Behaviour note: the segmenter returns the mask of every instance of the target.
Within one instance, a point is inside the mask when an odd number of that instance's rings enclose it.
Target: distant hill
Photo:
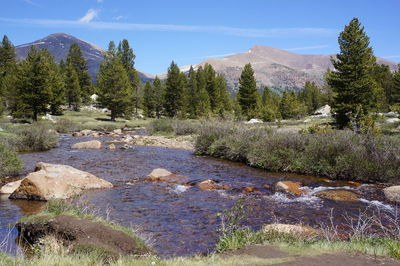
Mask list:
[[[104,58],[103,55],[105,51],[101,48],[95,45],[72,36],[65,33],[55,33],[47,36],[39,40],[29,43],[16,46],[17,59],[25,59],[32,45],[34,45],[41,49],[47,49],[54,57],[58,64],[61,60],[65,60],[68,54],[69,48],[72,43],[76,43],[80,46],[82,53],[88,64],[88,71],[92,76],[94,80],[99,69],[100,64]],[[151,80],[147,75],[139,71],[139,73],[143,82]]]
[[[266,85],[278,91],[282,91],[286,89],[296,89],[303,88],[306,81],[313,81],[321,85],[324,81],[324,74],[328,68],[333,68],[330,59],[332,55],[306,55],[293,53],[271,47],[256,45],[251,48],[246,52],[228,56],[220,59],[209,59],[193,66],[195,68],[202,66],[207,63],[212,65],[218,73],[223,74],[227,80],[229,86],[233,91],[237,90],[239,78],[242,70],[245,64],[250,63],[253,67],[258,85]],[[397,69],[397,63],[378,57],[377,62],[381,64],[386,64],[393,70]],[[182,67],[181,70],[187,70],[187,67]]]

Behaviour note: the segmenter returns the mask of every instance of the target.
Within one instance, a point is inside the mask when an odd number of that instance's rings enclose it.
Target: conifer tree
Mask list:
[[[241,74],[239,81],[239,90],[237,95],[237,99],[242,111],[243,115],[248,118],[253,114],[257,106],[257,95],[256,97],[257,90],[256,81],[254,76],[254,72],[252,68],[250,63],[246,64]]]
[[[105,60],[101,63],[98,75],[97,76],[97,85],[99,94],[97,99],[101,106],[110,110],[111,114],[111,120],[115,121],[117,117],[124,116],[129,116],[131,112],[132,89],[127,72],[119,56],[113,56],[113,50],[109,50]]]
[[[293,119],[293,118],[297,119],[306,114],[306,106],[300,103],[297,98],[295,93],[293,90],[289,92],[284,90],[279,107],[280,114],[283,119]]]
[[[222,115],[224,111],[229,111],[232,109],[230,97],[228,92],[228,88],[227,83],[223,75],[217,74],[215,81],[216,85],[217,95],[218,100],[216,106],[216,112]]]
[[[305,85],[304,90],[299,92],[298,95],[299,100],[305,104],[307,108],[307,113],[309,114],[313,114],[318,108],[322,106],[322,97],[321,92],[318,86],[313,82],[306,81]]]
[[[399,111],[400,109],[400,64],[398,65],[398,69],[393,75],[393,89],[391,95],[391,103],[395,105],[399,105]]]
[[[92,93],[91,79],[90,75],[87,71],[88,69],[87,65],[87,61],[84,58],[80,48],[78,44],[76,43],[72,43],[69,49],[69,52],[67,56],[66,63],[73,66],[78,76],[80,89],[81,91],[82,102],[87,103],[90,101],[90,97]]]
[[[155,110],[155,114],[157,118],[160,118],[163,110],[164,102],[164,90],[160,80],[157,75],[154,80],[153,83],[154,90],[155,96],[154,94]]]
[[[0,45],[0,115],[5,110],[6,104],[6,98],[10,98],[12,96],[15,83],[17,66],[16,61],[16,54],[15,49],[13,45],[5,34]]]
[[[169,117],[174,117],[178,115],[182,110],[184,102],[184,80],[182,80],[182,76],[179,68],[173,61],[168,69],[164,99],[164,104],[165,114]]]
[[[374,100],[374,91],[377,84],[373,79],[371,73],[376,61],[371,47],[369,47],[369,38],[357,18],[353,18],[340,34],[338,40],[340,48],[340,53],[336,55],[337,59],[331,59],[332,63],[336,70],[329,72],[327,79],[328,84],[332,87],[335,93],[333,108],[337,125],[341,128],[348,126],[352,117],[357,125],[368,113],[375,103]]]
[[[66,100],[69,107],[71,109],[75,111],[79,111],[80,110],[81,102],[81,91],[80,87],[78,74],[77,74],[75,69],[71,64],[67,64],[65,68],[64,74],[65,86],[65,90]]]
[[[211,111],[215,113],[217,111],[220,104],[219,93],[218,95],[216,80],[216,73],[212,66],[209,64],[205,64],[204,69],[206,84],[206,89],[209,95]]]
[[[198,89],[196,73],[194,70],[192,66],[191,66],[189,70],[188,76],[187,93],[187,101],[188,109],[187,109],[190,118],[194,118],[197,117],[198,97]]]
[[[60,66],[55,63],[53,58],[49,58],[50,62],[49,83],[51,91],[51,95],[49,104],[50,106],[50,113],[53,115],[62,115],[63,111],[61,107],[61,106],[65,104],[65,85],[63,77]]]
[[[150,82],[146,82],[144,89],[143,100],[143,104],[145,115],[148,117],[154,117],[154,114],[156,110],[156,101],[155,103],[156,98],[156,94],[153,86]]]
[[[206,88],[206,77],[205,72],[202,66],[200,66],[197,70],[196,74],[197,92],[197,98],[196,115],[198,116],[202,116],[204,117],[209,115],[211,111],[210,97]]]
[[[280,117],[279,108],[280,98],[278,94],[272,92],[268,87],[264,87],[264,88],[261,100],[262,106],[261,114],[261,118],[265,121],[274,121],[281,118]]]
[[[51,64],[52,57],[48,51],[44,49],[39,51],[35,46],[32,46],[25,61],[21,62],[20,70],[18,74],[18,81],[17,85],[18,97],[12,111],[13,115],[21,117],[30,117],[36,122],[38,118],[38,115],[46,113],[48,110],[48,106],[51,102],[53,92],[52,91],[51,77],[50,77],[52,70]]]

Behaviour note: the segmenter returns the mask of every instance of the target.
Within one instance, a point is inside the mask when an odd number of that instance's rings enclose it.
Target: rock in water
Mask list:
[[[23,180],[19,180],[17,181],[11,182],[6,184],[0,188],[0,194],[12,194],[20,185],[22,181]]]
[[[82,142],[73,144],[72,147],[74,149],[100,149],[101,147],[101,142],[97,140],[91,140],[93,141]]]
[[[114,257],[125,255],[146,255],[153,252],[140,240],[133,238],[124,232],[105,225],[100,222],[90,221],[92,220],[78,218],[70,215],[59,215],[51,219],[39,219],[32,221],[19,222],[16,226],[19,232],[20,238],[32,245],[38,243],[40,239],[46,236],[53,236],[67,246],[71,247],[72,252],[81,248],[86,248],[105,251],[104,252]]]
[[[331,200],[337,201],[341,201],[346,202],[344,201],[353,202],[359,201],[358,195],[354,192],[349,190],[341,189],[327,189],[329,190],[325,190],[312,194],[315,196]]]
[[[295,195],[295,196],[299,196],[303,194],[303,193],[300,189],[300,184],[290,181],[281,181],[275,184],[275,190],[279,192],[289,193]]]
[[[400,203],[400,186],[393,186],[383,189],[383,190],[385,197],[390,201]]]
[[[111,183],[105,180],[99,178],[89,173],[74,168],[70,166],[51,164],[40,162],[36,166],[36,171],[29,174],[23,179],[19,187],[10,195],[10,199],[16,199],[39,200],[46,201],[52,199],[66,199],[77,195],[88,189],[101,189],[114,187]]]
[[[147,181],[158,182],[176,183],[183,184],[181,183],[186,183],[190,180],[187,177],[174,174],[165,169],[159,168],[158,169],[154,169],[146,178],[145,180]]]

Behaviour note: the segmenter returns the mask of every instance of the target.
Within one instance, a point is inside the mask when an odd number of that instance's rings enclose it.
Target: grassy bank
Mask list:
[[[195,146],[196,154],[209,156],[242,162],[251,166],[271,171],[286,172],[324,176],[334,179],[356,180],[363,182],[396,182],[400,172],[400,138],[382,135],[377,136],[356,134],[351,131],[333,130],[328,128],[301,133],[295,132],[284,132],[264,126],[248,125],[233,122],[216,120],[202,123],[197,132],[198,136]]]

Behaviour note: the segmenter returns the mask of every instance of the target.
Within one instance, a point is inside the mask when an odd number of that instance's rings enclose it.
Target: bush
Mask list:
[[[19,172],[18,171],[22,169],[23,165],[22,163],[15,152],[10,149],[5,145],[1,143],[0,144],[0,178],[2,178],[11,175],[15,175]]]
[[[62,133],[66,133],[78,131],[80,130],[80,125],[77,123],[71,120],[67,119],[59,119],[53,126],[53,127],[57,132]]]
[[[174,131],[173,126],[173,120],[169,119],[157,119],[148,124],[148,125],[146,128],[146,130],[149,135],[153,135],[157,133],[171,133]]]
[[[291,172],[305,174],[321,175],[337,179],[351,179],[366,182],[395,182],[400,174],[400,139],[394,137],[381,135],[375,136],[368,134],[356,134],[352,131],[326,130],[313,130],[313,134],[305,133],[279,132],[259,127],[252,127],[226,122],[217,122],[213,121],[201,126],[195,146],[195,152],[199,155],[205,155],[237,161],[245,162],[251,166],[273,171]]]
[[[196,134],[200,126],[200,122],[199,121],[181,120],[175,120],[172,125],[175,135],[189,135]]]
[[[16,129],[15,133],[16,133],[17,137],[14,141],[13,145],[17,151],[44,151],[53,148],[57,145],[58,141],[58,135],[51,126],[45,123],[38,122],[31,125],[29,125]]]

